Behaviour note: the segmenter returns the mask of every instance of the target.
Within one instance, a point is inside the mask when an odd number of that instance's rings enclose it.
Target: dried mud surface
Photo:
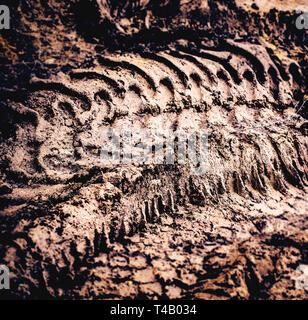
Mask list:
[[[304,1],[270,1],[263,7],[264,1],[167,1],[101,1],[37,1],[15,0],[8,3],[11,10],[12,30],[0,30],[1,85],[0,94],[0,263],[8,266],[11,274],[11,291],[0,291],[0,298],[50,299],[308,299],[307,289],[296,286],[299,275],[296,267],[308,264],[307,165],[307,81],[307,31],[295,29],[296,10]],[[100,159],[102,129],[120,129],[127,120],[131,121],[133,130],[137,132],[145,128],[154,130],[206,129],[208,133],[208,169],[203,175],[192,175],[188,165],[103,165]]]

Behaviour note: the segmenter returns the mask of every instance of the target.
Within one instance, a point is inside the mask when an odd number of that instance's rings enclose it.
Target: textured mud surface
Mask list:
[[[0,95],[0,233],[0,262],[11,269],[11,290],[2,295],[15,298],[63,298],[232,299],[302,299],[308,297],[307,289],[296,286],[298,265],[308,265],[307,166],[307,31],[295,29],[296,10],[302,1],[271,1],[264,6],[263,1],[122,1],[71,1],[67,4],[57,1],[16,1],[9,1],[12,29],[0,32],[1,86]],[[135,133],[145,128],[154,130],[206,129],[208,133],[208,171],[200,176],[192,176],[188,165],[103,165],[100,159],[101,133],[105,128],[120,129],[127,119],[131,121]]]

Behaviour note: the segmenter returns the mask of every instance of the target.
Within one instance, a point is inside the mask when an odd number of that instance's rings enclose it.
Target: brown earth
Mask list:
[[[0,264],[8,265],[11,275],[11,291],[0,291],[2,298],[133,299],[308,299],[308,290],[295,285],[299,278],[298,265],[308,265],[307,158],[307,29],[296,30],[297,9],[303,1],[255,1],[149,1],[90,1],[35,1],[17,0],[8,2],[11,12],[11,30],[0,30],[0,51],[2,84],[0,88],[0,221]],[[162,130],[206,129],[208,134],[208,170],[201,175],[192,175],[189,165],[105,165],[100,158],[102,129],[120,130],[129,119],[135,133],[145,128],[158,132]]]

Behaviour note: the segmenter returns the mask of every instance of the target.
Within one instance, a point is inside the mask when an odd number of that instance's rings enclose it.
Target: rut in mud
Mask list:
[[[67,7],[50,0],[43,6],[35,2],[15,1],[12,12],[32,41],[24,49],[27,55],[18,57],[22,42],[13,31],[7,31],[1,39],[5,69],[2,73],[6,83],[1,88],[0,116],[1,206],[1,228],[0,258],[12,271],[10,296],[28,298],[135,298],[268,299],[307,298],[307,291],[296,286],[298,264],[307,264],[307,86],[307,66],[305,60],[307,49],[307,32],[293,29],[294,13],[274,10],[267,12],[240,7],[239,1],[193,1],[189,6],[182,1],[127,1],[123,7],[117,7],[113,1],[74,1]],[[101,162],[101,132],[106,129],[120,130],[127,120],[135,133],[150,128],[152,132],[186,130],[208,130],[208,169],[201,175],[192,175],[189,164],[106,165]],[[20,11],[31,5],[33,15],[20,16]],[[90,8],[91,23],[85,24],[89,16],[82,16],[82,8]]]

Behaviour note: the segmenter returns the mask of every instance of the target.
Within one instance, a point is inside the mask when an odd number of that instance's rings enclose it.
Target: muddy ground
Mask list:
[[[209,0],[121,1],[106,0],[38,1],[15,0],[7,2],[11,15],[11,30],[0,30],[1,87],[0,92],[0,263],[9,267],[11,289],[0,291],[0,298],[34,299],[308,299],[307,275],[300,272],[308,266],[307,155],[308,106],[307,35],[304,20],[300,20],[301,29],[297,28],[300,13],[295,11],[306,1],[213,1]],[[158,137],[161,130],[207,130],[207,169],[199,174],[193,174],[189,163],[183,164],[106,164],[101,161],[102,140],[101,133],[108,128],[119,132],[128,121],[135,133],[150,128]]]

